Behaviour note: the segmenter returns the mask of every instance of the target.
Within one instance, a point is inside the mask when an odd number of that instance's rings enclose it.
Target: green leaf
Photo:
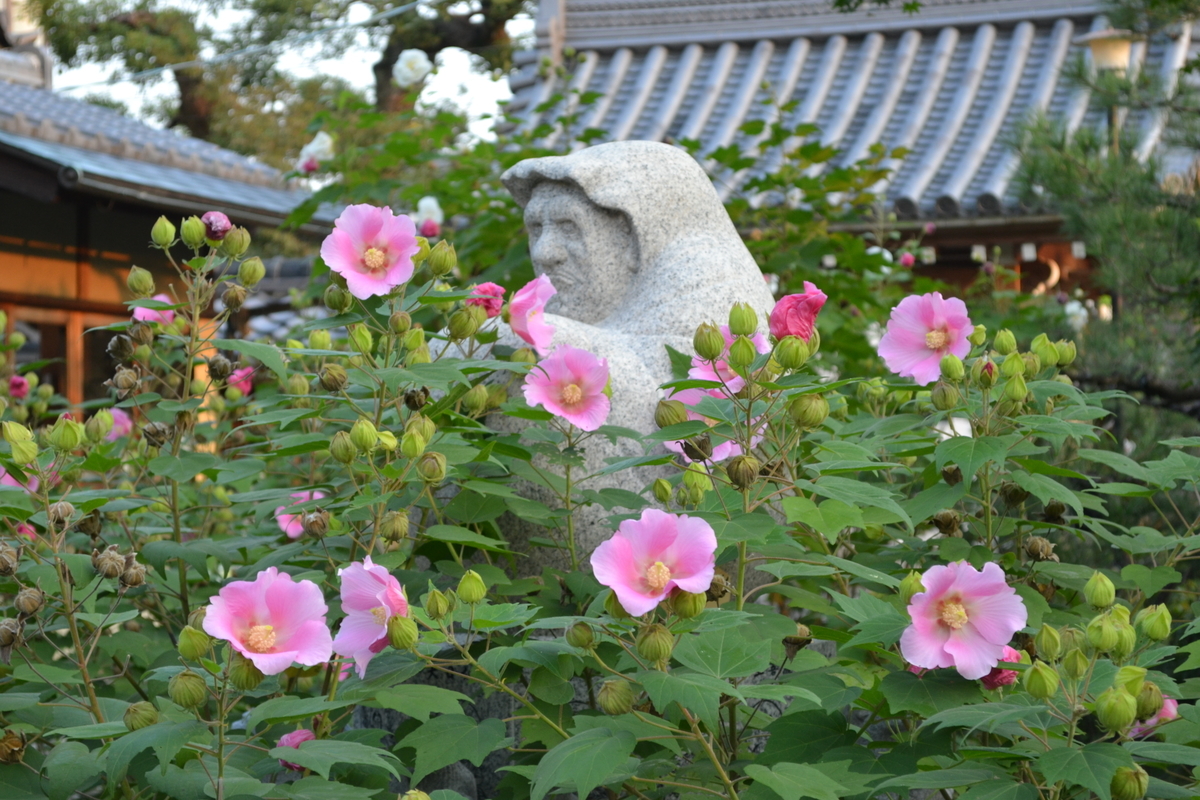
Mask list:
[[[819,800],[836,800],[849,792],[843,787],[812,766],[806,764],[778,763],[771,767],[752,765],[746,768],[746,773],[756,781],[764,784],[784,800],[799,800],[804,797],[815,798]]]
[[[534,774],[531,791],[532,800],[542,800],[552,790],[574,791],[579,797],[586,797],[597,787],[605,784],[617,769],[625,765],[637,743],[636,737],[629,731],[595,728],[580,733],[557,745],[542,757]]]
[[[990,770],[961,767],[954,767],[947,769],[935,769],[892,778],[878,785],[875,789],[880,790],[891,787],[900,787],[912,789],[948,789],[982,782],[996,777],[996,773]]]
[[[1124,748],[1140,761],[1170,764],[1181,764],[1195,767],[1200,766],[1200,748],[1175,744],[1147,741],[1128,741],[1123,744]]]
[[[1039,796],[1036,786],[1025,783],[1017,783],[1008,779],[994,779],[977,784],[959,796],[959,800],[1037,800]]]
[[[1084,512],[1082,504],[1077,494],[1047,475],[1034,474],[1019,471],[1012,473],[1012,480],[1032,494],[1045,504],[1051,500],[1056,499],[1072,507],[1078,515],[1082,516]]]
[[[983,699],[977,682],[966,680],[954,674],[942,674],[931,671],[919,676],[906,671],[898,671],[887,674],[879,686],[893,713],[910,711],[926,716],[931,716],[935,713]]]
[[[574,726],[569,732],[576,733],[597,728],[604,728],[627,731],[640,738],[655,738],[654,744],[666,748],[677,755],[682,753],[682,748],[677,740],[673,738],[656,738],[663,734],[662,729],[644,721],[631,713],[614,716],[601,715],[593,716],[582,714],[573,717]],[[561,738],[555,738],[556,743]]]
[[[1102,464],[1119,473],[1146,483],[1151,481],[1150,473],[1145,467],[1123,454],[1111,451],[1094,449],[1080,449],[1077,454],[1082,459]]]
[[[214,339],[211,344],[221,349],[233,350],[256,359],[273,371],[281,381],[285,381],[288,377],[283,355],[279,348],[273,345],[239,339]]]
[[[885,509],[894,513],[911,528],[912,522],[907,513],[895,500],[891,491],[876,485],[837,476],[823,476],[814,482],[806,481],[797,481],[795,486],[806,488],[824,497],[839,500],[851,506],[866,506]]]
[[[403,684],[392,689],[379,692],[375,699],[382,707],[392,709],[425,722],[429,720],[431,714],[463,714],[460,702],[472,702],[468,696],[443,688],[418,684]]]
[[[433,525],[423,532],[424,537],[433,540],[468,545],[476,548],[495,552],[506,553],[510,552],[504,542],[484,536],[464,527],[447,525]]]
[[[97,761],[95,753],[82,743],[73,741],[64,741],[55,746],[42,764],[48,778],[47,795],[52,800],[66,800],[78,790],[84,789],[101,774],[102,770]]]
[[[899,588],[901,581],[882,572],[846,559],[830,555],[824,555],[824,560],[841,570],[860,578],[892,588]]]
[[[935,447],[936,466],[939,470],[949,463],[956,464],[961,470],[964,484],[969,485],[973,476],[989,461],[1002,466],[1013,443],[1021,438],[1018,434],[1002,437],[980,437],[958,436],[944,440]]]
[[[403,770],[395,756],[385,750],[356,742],[333,739],[335,740],[313,740],[302,742],[299,748],[283,747],[275,747],[268,753],[270,757],[284,760],[309,769],[327,779],[334,764],[341,763],[355,764],[381,768],[393,775],[399,777]]]
[[[801,763],[818,761],[830,749],[851,744],[857,738],[855,732],[848,730],[845,718],[840,712],[828,713],[822,710],[811,710],[787,714],[771,722],[766,730],[771,734],[765,749],[758,759],[760,764],[771,765],[784,762]]]
[[[480,722],[464,715],[449,714],[434,718],[406,736],[397,746],[416,749],[416,759],[411,782],[415,786],[427,775],[452,763],[465,759],[478,767],[491,752],[507,744],[504,723],[497,719],[486,719]]]
[[[789,523],[800,522],[821,533],[831,544],[836,542],[842,530],[848,527],[864,527],[864,522],[861,510],[840,500],[834,499],[825,500],[819,506],[810,499],[803,497],[787,497],[781,502]]]
[[[1180,582],[1183,577],[1180,572],[1169,566],[1160,566],[1152,569],[1140,564],[1132,564],[1124,567],[1121,571],[1121,577],[1137,586],[1144,594],[1146,599],[1151,598],[1168,585]]]
[[[321,713],[353,704],[354,700],[329,701],[319,697],[285,697],[272,698],[252,709],[247,722],[247,730],[253,732],[260,723],[277,723],[294,721],[314,716]]]
[[[61,728],[50,731],[46,737],[60,736],[71,739],[97,739],[117,737],[128,733],[128,729],[123,722],[107,722]]]
[[[575,690],[572,684],[553,672],[544,668],[537,668],[531,674],[528,691],[538,698],[553,705],[564,705],[575,698]]]
[[[217,457],[207,453],[185,453],[180,456],[163,455],[150,460],[148,467],[152,474],[182,482],[190,481],[201,472],[212,468],[221,463]]]
[[[969,481],[963,481],[952,486],[943,482],[938,483],[931,487],[920,492],[908,500],[901,503],[915,523],[920,523],[928,519],[941,510],[953,508],[966,494],[969,487]]]
[[[1130,752],[1115,744],[1102,742],[1090,744],[1080,749],[1063,746],[1052,749],[1042,754],[1038,760],[1038,767],[1049,782],[1065,781],[1068,785],[1084,787],[1091,790],[1103,800],[1111,800],[1110,784],[1118,768],[1135,766]]]
[[[850,647],[871,643],[887,647],[898,641],[904,630],[911,624],[911,619],[890,608],[888,614],[867,619],[855,625],[856,635],[842,647]]]
[[[672,655],[682,664],[696,671],[717,678],[745,677],[766,669],[769,665],[771,642],[764,640],[751,641],[745,631],[753,629],[739,628],[728,628],[700,635],[688,635],[681,638]]]
[[[189,741],[195,739],[206,744],[211,740],[211,734],[206,725],[195,719],[179,723],[162,722],[128,734],[115,741],[108,750],[105,771],[111,784],[116,784],[123,780],[130,763],[138,754],[148,748],[153,749],[164,772],[167,765]]]
[[[42,790],[38,773],[23,764],[0,764],[0,796],[7,800],[45,800],[46,795]]]
[[[643,671],[636,676],[645,689],[660,714],[665,713],[669,705],[674,702],[683,710],[687,710],[699,718],[712,730],[718,726],[719,701],[723,694],[737,695],[737,691],[727,682],[706,674],[675,671],[668,673],[656,671]]]

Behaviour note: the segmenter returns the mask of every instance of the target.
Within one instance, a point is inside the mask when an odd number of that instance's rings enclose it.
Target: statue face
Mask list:
[[[599,323],[611,315],[624,299],[637,266],[637,248],[625,216],[596,206],[577,188],[566,183],[546,182],[536,187],[525,209],[524,219],[529,236],[531,257],[536,273],[549,275],[558,293],[550,302],[548,311],[591,324]]]

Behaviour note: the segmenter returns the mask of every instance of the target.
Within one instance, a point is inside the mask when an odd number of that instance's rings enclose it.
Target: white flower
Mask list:
[[[394,76],[398,84],[403,87],[409,87],[424,80],[433,69],[433,65],[424,51],[416,49],[407,49],[401,53],[393,71]]]
[[[319,166],[320,162],[331,160],[335,156],[333,136],[324,131],[319,131],[312,140],[303,147],[297,160],[297,170],[302,172],[309,173],[315,172]]]
[[[868,325],[865,331],[865,336],[872,350],[877,349],[883,337],[884,331],[883,327],[878,321],[871,321]]]
[[[432,196],[425,196],[418,201],[415,218],[418,228],[423,221],[430,220],[440,226],[444,221],[444,213],[436,197]]]
[[[1077,300],[1070,300],[1063,306],[1063,310],[1067,318],[1067,321],[1071,328],[1078,333],[1087,325],[1089,315],[1085,305]]]

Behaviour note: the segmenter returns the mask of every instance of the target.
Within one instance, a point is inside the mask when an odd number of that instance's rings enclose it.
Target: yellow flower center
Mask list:
[[[656,561],[647,571],[646,578],[646,586],[649,591],[656,594],[662,592],[671,578],[671,573],[669,568],[660,561]]]
[[[941,605],[941,622],[953,630],[960,630],[968,621],[968,615],[963,604],[956,599],[943,601]]]
[[[931,331],[926,334],[926,344],[928,349],[936,351],[945,348],[949,341],[949,334],[944,330],[940,329]]]
[[[366,250],[363,256],[363,262],[369,272],[374,272],[381,270],[386,266],[387,260],[386,252],[373,247]]]
[[[578,404],[583,398],[583,393],[581,388],[575,384],[569,384],[562,388],[562,402],[569,404]]]
[[[256,625],[251,627],[246,637],[245,642],[246,647],[253,652],[261,654],[272,652],[275,646],[276,640],[276,635],[271,625]]]
[[[388,615],[387,610],[383,607],[377,607],[370,610],[377,624],[384,625],[387,623]]]

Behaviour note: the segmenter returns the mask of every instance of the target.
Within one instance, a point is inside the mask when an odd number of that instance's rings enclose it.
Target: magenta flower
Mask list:
[[[112,442],[124,436],[131,435],[133,428],[133,421],[131,415],[122,408],[116,407],[109,409],[113,419],[113,427],[106,436],[106,440]]]
[[[1131,728],[1129,734],[1129,738],[1143,738],[1154,733],[1159,725],[1175,719],[1179,717],[1178,708],[1178,701],[1169,697],[1164,697],[1162,707],[1159,712]]]
[[[391,209],[362,204],[348,206],[336,220],[333,232],[322,242],[321,257],[331,270],[342,275],[351,294],[360,299],[386,294],[410,279],[414,270],[412,258],[420,248],[416,240],[416,228],[411,218],[404,215],[394,215]]]
[[[327,607],[319,587],[310,580],[295,581],[287,573],[280,573],[275,566],[259,572],[254,581],[233,581],[212,598],[202,626],[209,635],[229,642],[232,648],[254,663],[266,675],[279,674],[295,662],[305,666],[314,666],[328,661],[332,655],[332,638],[326,623]]]
[[[292,539],[296,539],[303,535],[302,514],[291,514],[285,513],[288,506],[279,506],[275,511],[277,522],[282,532]],[[290,497],[294,498],[292,506],[315,500],[323,499],[327,496],[322,491],[302,491],[291,493]]]
[[[359,678],[364,678],[370,660],[388,645],[387,621],[394,616],[405,617],[409,615],[409,606],[402,586],[384,567],[373,564],[368,555],[362,563],[356,562],[340,570],[342,608],[347,614],[333,643],[333,650],[340,655],[354,658]]]
[[[548,353],[555,328],[544,321],[544,310],[547,303],[557,292],[548,276],[542,274],[516,292],[509,306],[510,326],[517,335],[536,349],[540,356]]]
[[[173,321],[176,313],[170,309],[159,310],[139,307],[134,309],[132,315],[134,320],[151,323],[157,322],[163,325],[170,325]],[[153,296],[151,299],[165,303],[173,304],[172,298],[166,294],[161,293]]]
[[[604,424],[610,411],[610,399],[605,393],[609,376],[607,361],[589,352],[566,345],[559,345],[552,355],[538,363],[526,376],[523,389],[527,403],[531,406],[542,406],[548,411],[563,418],[583,431],[594,431]]]
[[[1005,655],[1005,647],[1015,634],[1027,624],[1027,612],[1023,601],[1007,583],[1002,569],[994,563],[987,563],[980,572],[963,560],[948,565],[931,567],[921,576],[925,591],[914,595],[907,610],[913,623],[903,633],[900,642],[902,655],[910,664],[926,668],[955,667],[965,679],[978,680],[989,674]]]
[[[721,326],[721,331],[725,339],[725,348],[720,358],[714,362],[708,362],[693,356],[692,365],[688,374],[690,378],[702,380],[721,381],[725,383],[728,392],[735,393],[743,388],[745,381],[728,364],[726,360],[729,348],[734,339],[727,326]],[[759,354],[764,354],[771,351],[771,347],[765,336],[760,333],[756,333],[750,338]]]
[[[807,281],[804,284],[805,293],[788,295],[778,300],[770,315],[769,322],[770,334],[779,340],[787,336],[795,336],[807,342],[811,339],[815,324],[816,317],[827,300],[827,296],[812,283]]]
[[[286,747],[299,749],[302,743],[316,739],[315,733],[308,729],[300,729],[283,735],[278,742],[278,747]],[[300,771],[305,768],[299,765],[279,759],[280,765],[285,769]]]
[[[899,255],[898,263],[905,268],[910,268],[914,266],[916,262],[916,259],[914,254],[910,252],[905,252]]]
[[[9,378],[9,393],[11,397],[18,400],[23,399],[27,396],[30,390],[29,382],[24,376],[14,375]]]
[[[940,378],[940,361],[948,352],[962,358],[970,352],[971,346],[967,338],[974,330],[965,305],[962,300],[955,298],[944,299],[939,292],[909,296],[892,309],[886,332],[879,344],[878,351],[890,370],[903,377],[910,377],[923,386]]]
[[[440,225],[436,220],[430,219],[425,219],[421,222],[420,229],[420,235],[427,238],[436,238],[440,233]]]
[[[486,282],[472,287],[472,296],[465,300],[464,304],[483,307],[489,319],[500,315],[503,307],[503,300],[505,293],[505,288],[493,282]]]
[[[637,520],[624,520],[614,535],[596,548],[590,559],[596,579],[613,590],[622,607],[632,616],[640,616],[651,611],[677,587],[683,591],[698,593],[707,591],[713,581],[717,539],[711,526],[703,519],[647,508]]]
[[[231,222],[227,215],[218,211],[211,211],[204,214],[201,219],[205,226],[206,232],[206,239],[213,241],[222,241],[233,227]]]
[[[244,366],[233,371],[228,378],[228,387],[239,390],[243,396],[249,395],[253,390],[253,381],[254,369],[249,366]]]
[[[17,524],[15,530],[17,535],[22,536],[32,541],[37,541],[37,536],[36,531],[32,525],[23,522]]]
[[[1018,679],[1018,671],[1010,670],[996,666],[980,680],[984,687],[990,690],[994,690],[1004,686],[1012,685]],[[1000,662],[1016,663],[1021,661],[1021,653],[1013,648],[1006,645],[1000,658]]]
[[[709,425],[714,425],[718,422],[690,409],[706,396],[722,399],[723,395],[720,389],[704,390],[696,388],[670,392],[666,399],[677,400],[689,407],[686,413],[688,420],[702,421]],[[741,446],[731,439],[720,441],[714,441],[711,461],[718,462],[742,454]],[[691,459],[684,453],[682,442],[676,441],[663,442],[667,449],[677,454],[686,462],[690,463]],[[751,442],[754,447],[762,440],[761,428],[757,428]]]

